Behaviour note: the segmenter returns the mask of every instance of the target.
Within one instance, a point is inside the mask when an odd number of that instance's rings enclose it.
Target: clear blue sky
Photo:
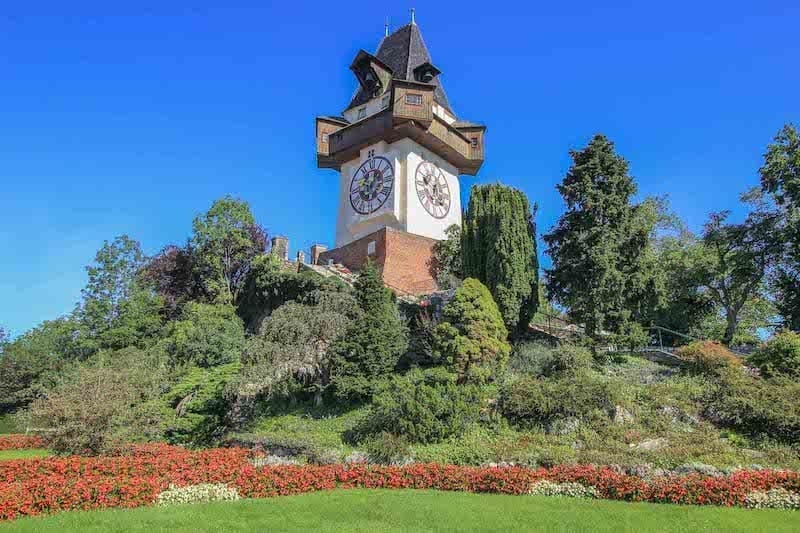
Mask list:
[[[214,199],[229,193],[247,200],[268,231],[289,235],[292,249],[333,240],[337,199],[335,172],[315,168],[313,116],[341,112],[356,84],[347,67],[358,49],[375,50],[387,15],[393,28],[408,22],[411,3],[393,2],[138,1],[123,7],[111,1],[4,2],[0,24],[0,323],[17,335],[43,320],[71,311],[85,282],[84,267],[104,240],[128,232],[152,254],[168,243],[184,243],[194,215],[206,209]],[[568,2],[414,2],[418,22],[457,114],[488,124],[487,160],[478,177],[463,179],[464,190],[474,183],[499,180],[522,189],[539,205],[539,232],[547,231],[564,208],[554,188],[569,167],[568,149],[582,147],[596,131],[607,134],[630,163],[642,195],[669,194],[674,210],[697,230],[711,210],[738,209],[738,193],[754,185],[763,149],[784,122],[800,122],[800,4],[793,0],[740,1],[600,2],[579,0]]]

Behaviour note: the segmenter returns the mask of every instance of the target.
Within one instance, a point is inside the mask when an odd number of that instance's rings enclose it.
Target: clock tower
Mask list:
[[[357,53],[350,67],[358,82],[358,89],[340,116],[319,116],[316,120],[317,167],[336,169],[339,173],[339,195],[335,248],[320,254],[319,263],[338,263],[356,271],[369,259],[376,263],[386,284],[397,292],[412,295],[428,293],[437,289],[428,266],[433,243],[445,238],[445,230],[452,225],[461,225],[460,174],[475,175],[483,162],[485,126],[459,119],[450,105],[440,78],[441,72],[433,63],[418,27],[412,17],[412,22],[385,36],[374,55],[362,50]]]

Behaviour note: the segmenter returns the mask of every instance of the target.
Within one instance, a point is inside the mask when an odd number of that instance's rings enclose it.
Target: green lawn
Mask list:
[[[22,450],[6,450],[0,451],[0,461],[19,459],[26,459],[40,457],[45,457],[52,454],[46,449],[24,449]]]
[[[798,531],[800,513],[788,511],[757,511],[724,508],[636,504],[608,501],[421,491],[339,490],[290,497],[162,508],[63,513],[49,517],[24,519],[0,525],[0,532],[20,531],[41,532],[170,531],[272,531],[358,532],[441,531],[539,531],[557,532],[590,531],[596,532],[647,531],[689,532],[706,531]]]

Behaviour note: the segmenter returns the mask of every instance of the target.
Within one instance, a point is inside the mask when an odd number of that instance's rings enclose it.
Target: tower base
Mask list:
[[[386,227],[341,247],[321,252],[317,264],[324,265],[330,263],[341,264],[351,270],[361,270],[368,260],[374,263],[387,287],[402,295],[417,295],[430,294],[438,289],[436,282],[430,273],[430,263],[435,239],[409,233],[388,227]]]

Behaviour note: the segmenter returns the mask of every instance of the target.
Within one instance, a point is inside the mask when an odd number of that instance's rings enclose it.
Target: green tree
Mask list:
[[[324,392],[330,384],[332,362],[330,350],[335,340],[342,336],[355,321],[361,318],[358,305],[353,296],[345,292],[316,291],[303,298],[302,302],[291,301],[279,307],[264,321],[257,334],[249,338],[242,358],[244,365],[237,387],[238,394],[244,398],[260,396],[268,399],[276,388],[287,380],[291,380],[290,389],[300,388],[302,392],[313,394],[315,406],[321,404]]]
[[[535,235],[534,213],[525,194],[518,190],[498,184],[472,186],[468,208],[465,214],[462,243],[463,275],[477,279],[487,286],[496,301],[507,327],[512,330],[522,331],[526,329],[538,307],[538,262]]]
[[[750,362],[759,368],[763,374],[769,377],[781,375],[795,379],[800,378],[800,334],[790,331],[784,331],[775,336],[761,346],[750,358]]]
[[[776,250],[773,235],[776,219],[770,215],[754,212],[741,224],[726,223],[728,212],[711,214],[709,222],[705,226],[702,239],[705,253],[699,262],[695,266],[695,276],[700,286],[723,312],[726,324],[722,339],[724,344],[731,344],[737,331],[741,318],[741,312],[746,304],[758,295],[765,279],[767,269],[773,260]]]
[[[401,319],[391,291],[385,287],[377,270],[373,264],[368,263],[361,271],[354,285],[357,302],[364,318],[353,323],[334,345],[330,351],[333,355],[332,380],[337,397],[352,400],[363,400],[371,397],[377,384],[391,373],[408,347],[408,329]]]
[[[163,345],[170,356],[171,362],[174,366],[195,365],[201,367],[210,367],[238,361],[245,344],[245,335],[243,323],[236,314],[233,306],[226,304],[214,305],[191,302],[185,307],[182,319],[170,323]]]
[[[445,230],[446,239],[436,242],[433,247],[432,255],[429,266],[430,273],[436,281],[440,289],[449,289],[456,288],[463,278],[462,253],[462,249],[461,242],[462,238],[460,226],[453,224]]]
[[[477,279],[467,278],[456,292],[453,298],[443,309],[441,322],[434,331],[434,346],[439,358],[446,363],[449,368],[457,374],[459,383],[471,382],[476,383],[485,382],[497,376],[504,367],[512,350],[507,340],[508,332],[504,324],[502,316],[488,289]]]
[[[94,264],[87,266],[88,282],[82,292],[83,300],[79,307],[78,313],[86,327],[89,335],[95,337],[113,326],[115,321],[120,315],[122,307],[135,289],[137,277],[140,270],[146,263],[146,258],[141,249],[139,242],[125,235],[117,236],[112,242],[105,241],[96,254]]]
[[[232,197],[227,196],[214,202],[211,207],[205,214],[194,219],[191,243],[195,258],[194,265],[209,297],[233,304],[237,302],[253,259],[266,251],[266,233],[262,227],[257,224],[248,204]]]
[[[643,320],[651,314],[658,299],[653,267],[654,255],[651,251],[651,238],[658,221],[658,204],[652,200],[634,206],[631,201],[637,187],[628,172],[628,162],[615,152],[613,143],[601,135],[596,135],[585,149],[570,152],[573,163],[562,183],[557,188],[567,204],[567,209],[551,232],[544,236],[553,265],[547,271],[547,290],[552,299],[565,306],[573,319],[584,324],[587,335],[597,338],[604,329],[616,333],[626,329],[626,322]]]
[[[779,221],[778,227],[773,236],[781,251],[771,281],[777,297],[777,306],[785,326],[800,332],[800,134],[792,124],[786,124],[776,136],[773,143],[768,146],[760,172],[762,192],[770,197],[774,203],[774,212]]]

